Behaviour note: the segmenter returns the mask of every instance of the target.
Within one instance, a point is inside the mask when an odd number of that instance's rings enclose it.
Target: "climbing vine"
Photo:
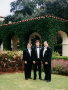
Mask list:
[[[26,45],[26,44],[28,41],[30,34],[34,33],[35,32],[39,33],[41,35],[42,43],[45,39],[46,40],[49,42],[50,46],[52,46],[53,49],[54,47],[54,38],[57,32],[61,30],[67,33],[68,35],[68,21],[64,21],[66,20],[60,18],[60,19],[56,17],[50,17],[52,16],[48,17],[50,16],[46,17],[48,16],[44,17],[39,17],[32,19],[25,20],[10,24],[2,25],[0,27],[0,42],[2,40],[4,47],[4,49],[9,50],[11,50],[11,45],[10,47],[11,39],[15,34],[19,39],[20,40],[19,44],[20,46],[19,49],[22,50]]]

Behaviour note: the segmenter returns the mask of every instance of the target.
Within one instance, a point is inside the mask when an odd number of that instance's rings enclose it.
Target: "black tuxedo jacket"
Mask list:
[[[37,61],[38,57],[37,59],[37,50],[36,46],[32,48],[32,59],[33,61]],[[40,59],[39,57],[40,61],[41,61],[40,57],[41,59],[41,47],[39,47]]]
[[[51,64],[51,62],[52,50],[50,47],[47,47],[47,49],[44,54],[44,58],[43,55],[44,46],[41,50],[41,60],[44,62],[48,62],[48,64]]]
[[[23,52],[23,57],[24,61],[31,62],[32,62],[32,49],[31,52],[31,57],[28,50],[29,49],[25,49]]]

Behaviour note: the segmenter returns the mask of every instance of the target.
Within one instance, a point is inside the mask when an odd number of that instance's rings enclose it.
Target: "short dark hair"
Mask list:
[[[36,40],[35,43],[39,42],[40,44],[40,41],[38,40]]]

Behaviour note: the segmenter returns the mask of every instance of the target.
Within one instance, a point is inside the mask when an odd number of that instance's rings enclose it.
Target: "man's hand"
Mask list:
[[[23,62],[26,64],[27,64],[27,61]]]
[[[33,65],[34,64],[37,62],[33,61]]]
[[[49,62],[45,62],[46,66],[48,63]]]

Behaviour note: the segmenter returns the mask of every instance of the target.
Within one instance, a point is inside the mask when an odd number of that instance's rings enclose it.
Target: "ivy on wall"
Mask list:
[[[47,40],[52,48],[54,48],[54,38],[57,32],[61,30],[67,33],[68,35],[68,29],[67,31],[68,27],[68,21],[57,17],[49,16],[42,17],[44,16],[40,17],[39,17],[32,19],[25,20],[21,21],[11,24],[1,25],[0,28],[0,40],[2,40],[4,47],[4,49],[9,50],[11,50],[11,38],[16,35],[19,39],[20,43],[19,41],[20,46],[19,49],[21,50],[25,47],[27,42],[28,42],[29,37],[32,33],[36,32],[40,34],[42,39],[42,43],[44,40]]]

